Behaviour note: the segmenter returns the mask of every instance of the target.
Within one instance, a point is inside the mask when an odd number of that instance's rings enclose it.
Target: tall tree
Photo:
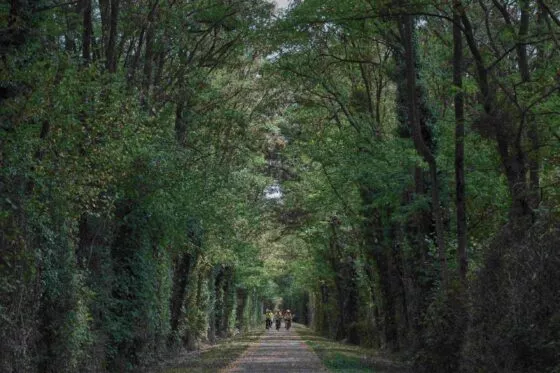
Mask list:
[[[405,62],[408,100],[407,104],[408,114],[408,119],[412,136],[416,149],[429,166],[431,186],[431,194],[432,212],[436,228],[436,239],[440,264],[441,279],[444,284],[448,282],[445,235],[441,210],[439,193],[438,172],[435,156],[424,141],[420,124],[418,111],[416,77],[417,73],[416,68],[416,52],[414,46],[414,21],[411,15],[403,15],[402,25],[400,31],[403,42]]]
[[[454,98],[455,118],[455,173],[457,229],[457,257],[459,276],[465,285],[468,268],[467,243],[467,221],[465,191],[465,170],[464,161],[465,153],[464,149],[465,139],[464,95],[463,88],[463,38],[461,27],[460,2],[455,1],[453,11],[453,83],[457,91]]]

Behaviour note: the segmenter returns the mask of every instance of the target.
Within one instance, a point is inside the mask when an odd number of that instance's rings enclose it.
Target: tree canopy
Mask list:
[[[69,2],[15,0],[0,6],[0,372],[125,372],[152,365],[170,351],[193,348],[261,325],[265,308],[291,308],[297,320],[336,340],[406,354],[417,372],[557,372],[560,368],[560,192],[560,4],[557,0],[477,1],[294,0],[282,11],[266,0],[81,0]]]

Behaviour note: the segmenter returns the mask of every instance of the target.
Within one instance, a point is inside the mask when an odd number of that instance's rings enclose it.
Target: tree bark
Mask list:
[[[456,190],[456,208],[457,230],[457,257],[459,277],[464,284],[466,283],[466,276],[468,269],[467,242],[467,227],[466,214],[465,191],[464,154],[464,140],[465,134],[464,121],[464,96],[462,90],[463,58],[463,50],[462,35],[460,25],[461,21],[457,3],[455,2],[453,32],[453,44],[454,48],[453,59],[453,83],[457,90],[454,100],[456,129],[455,130],[455,168]]]
[[[185,99],[181,96],[177,102],[176,109],[175,128],[176,138],[179,145],[183,147],[187,147],[187,128],[188,124],[184,114],[185,104]]]
[[[153,59],[153,52],[154,34],[153,19],[150,17],[148,26],[146,34],[146,43],[144,60],[143,73],[143,92],[144,100],[148,98],[152,81]]]
[[[403,22],[402,35],[405,54],[405,60],[407,84],[408,102],[408,116],[410,128],[415,147],[420,156],[428,163],[431,182],[431,191],[432,213],[435,224],[436,234],[436,240],[440,265],[440,274],[443,285],[447,285],[447,266],[443,220],[440,205],[436,159],[429,148],[425,143],[420,125],[417,102],[417,96],[416,73],[414,43],[414,31],[413,18],[409,14],[402,17]]]
[[[107,43],[106,48],[106,66],[107,70],[111,73],[115,73],[117,65],[117,59],[116,44],[118,29],[118,22],[120,3],[119,5],[119,0],[111,0],[110,15],[110,23],[109,34]]]
[[[110,20],[111,16],[110,14],[111,0],[98,0],[99,6],[99,10],[101,21],[101,39],[102,49],[105,53],[108,43],[108,39],[110,31]]]
[[[179,263],[176,264],[173,280],[173,287],[170,308],[170,319],[171,333],[170,337],[173,338],[178,330],[180,322],[182,318],[182,309],[185,297],[187,283],[191,267],[192,257],[191,253],[183,253],[180,258]]]
[[[82,46],[82,56],[83,60],[86,65],[91,62],[91,50],[93,30],[92,19],[92,7],[91,0],[82,0],[81,7],[81,11],[83,14],[83,23]]]
[[[234,268],[228,265],[224,270],[225,280],[223,286],[223,297],[224,295],[223,304],[223,310],[221,326],[221,335],[225,337],[229,336],[231,328],[230,321],[230,317],[234,311],[235,303]]]
[[[537,123],[535,117],[529,114],[527,119],[528,123],[527,134],[530,142],[531,150],[528,161],[529,171],[529,207],[532,211],[537,208],[540,202],[540,159],[539,155],[540,149],[540,142]],[[529,16],[530,12],[529,3],[527,0],[521,1],[521,12],[519,30],[518,34],[519,40],[517,51],[518,55],[520,75],[523,83],[528,83],[531,79],[530,69],[528,61],[527,48],[525,41],[528,35],[529,27]],[[540,32],[542,28],[542,7],[539,5],[537,24]],[[544,60],[545,57],[542,52],[542,47],[537,50],[537,64]]]
[[[150,92],[152,83],[153,75],[154,52],[153,50],[155,39],[155,23],[158,16],[158,5],[159,1],[156,1],[149,14],[148,13],[147,23],[145,47],[144,63],[143,70],[143,99],[147,102]]]

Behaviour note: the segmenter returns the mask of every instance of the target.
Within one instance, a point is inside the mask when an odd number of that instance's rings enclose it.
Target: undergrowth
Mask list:
[[[235,337],[222,340],[215,345],[195,353],[190,353],[183,357],[181,361],[175,362],[174,367],[161,370],[160,373],[214,373],[225,368],[238,359],[249,346],[259,340],[264,331],[260,330],[253,330],[248,333],[239,334]]]
[[[385,356],[374,350],[338,342],[320,336],[308,328],[302,327],[298,327],[296,331],[318,356],[326,367],[332,372],[359,373],[409,373],[410,371],[406,363],[400,361],[394,357]]]

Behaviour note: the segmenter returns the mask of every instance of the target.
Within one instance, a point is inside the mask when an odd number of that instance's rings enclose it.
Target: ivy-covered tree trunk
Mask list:
[[[236,304],[235,315],[236,315],[235,326],[239,331],[245,331],[249,329],[249,320],[247,316],[247,309],[249,301],[249,295],[246,289],[242,288],[236,288],[236,294],[235,299],[237,300]]]
[[[433,291],[435,282],[433,259],[429,256],[430,245],[426,238],[435,239],[439,254],[440,279],[443,274],[441,268],[445,271],[446,256],[437,241],[438,234],[434,212],[434,202],[439,199],[439,191],[434,195],[434,188],[439,188],[434,183],[434,162],[427,172],[419,166],[411,167],[410,172],[413,183],[403,191],[400,208],[406,211],[407,217],[403,223],[392,222],[393,218],[390,213],[382,222],[385,231],[391,231],[393,238],[388,241],[385,234],[385,242],[395,247],[388,249],[391,266],[395,280],[393,287],[397,293],[390,297],[398,300],[395,306],[397,311],[396,317],[403,321],[396,332],[400,340],[400,347],[420,345],[424,328],[423,318],[429,303],[429,298]],[[414,138],[413,143],[423,145],[424,151],[435,154],[436,144],[432,126],[434,117],[429,105],[426,89],[422,84],[419,69],[420,63],[415,46],[416,40],[414,34],[407,36],[410,39],[407,43],[403,37],[398,43],[399,47],[394,50],[393,55],[396,67],[392,77],[396,84],[397,123],[399,136],[403,138]],[[406,59],[405,42],[412,51],[412,61]],[[423,200],[431,200],[431,208],[423,207]],[[418,125],[412,128],[411,115]],[[416,205],[413,210],[408,210],[407,206]],[[442,210],[438,201],[435,209]],[[401,34],[406,36],[406,30],[402,29]],[[414,98],[410,93],[412,88],[414,93]],[[439,235],[445,235],[441,229]],[[411,104],[415,107],[413,114]],[[377,242],[383,242],[379,237]],[[413,81],[413,88],[409,85]]]
[[[416,82],[417,73],[416,66],[417,55],[415,45],[416,45],[413,18],[410,14],[402,17],[401,35],[404,51],[406,79],[408,122],[415,147],[419,154],[429,166],[429,172],[431,184],[431,206],[435,229],[435,238],[438,249],[438,254],[440,265],[439,271],[443,285],[446,286],[448,281],[445,236],[443,218],[440,203],[439,191],[438,172],[435,155],[433,151],[423,135],[424,132],[422,128],[417,94],[418,90]]]
[[[345,255],[342,246],[344,238],[340,234],[338,227],[340,223],[336,217],[332,217],[330,224],[330,241],[328,251],[329,259],[332,269],[335,274],[334,282],[337,292],[336,300],[338,309],[337,316],[334,327],[336,339],[341,340],[345,339],[352,343],[359,344],[358,319],[359,295],[357,285],[357,274],[355,264],[356,260],[351,254]]]
[[[234,282],[234,272],[233,267],[229,266],[224,268],[223,298],[223,308],[222,319],[220,325],[220,335],[225,337],[230,336],[233,328],[233,323],[235,319],[235,311],[236,295]]]
[[[199,285],[198,283],[200,279],[199,273],[200,267],[196,266],[190,271],[187,282],[188,282],[186,293],[187,295],[184,304],[185,313],[184,318],[185,328],[182,337],[184,346],[189,350],[196,350],[199,341],[200,327],[201,321],[199,317],[200,313],[200,307],[197,302],[199,298],[198,293]]]
[[[213,293],[214,291],[214,302],[211,310],[213,317],[209,334],[210,334],[209,338],[212,342],[216,336],[223,337],[229,336],[232,328],[232,322],[235,322],[235,309],[236,301],[235,286],[233,282],[234,276],[233,268],[225,265],[219,265],[214,270],[215,275],[214,280]]]
[[[179,336],[180,323],[184,322],[185,313],[184,311],[187,288],[187,283],[193,267],[195,259],[191,253],[186,252],[186,253],[181,254],[176,262],[173,277],[173,285],[172,296],[170,302],[170,324],[171,328],[170,343],[174,344]]]
[[[215,273],[213,290],[214,296],[214,302],[211,311],[214,316],[212,340],[216,337],[221,337],[225,335],[224,327],[227,323],[226,318],[227,318],[226,309],[227,295],[225,291],[227,284],[227,269],[222,265],[218,265],[214,270]]]
[[[206,312],[209,314],[208,323],[207,338],[210,343],[215,343],[217,334],[216,330],[216,309],[218,301],[217,297],[216,284],[217,276],[219,273],[216,268],[212,268],[209,272],[208,289],[209,299]]]

